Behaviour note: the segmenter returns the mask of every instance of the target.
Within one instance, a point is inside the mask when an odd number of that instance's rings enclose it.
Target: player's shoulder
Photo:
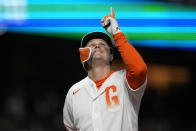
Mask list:
[[[125,75],[126,71],[126,69],[120,69],[122,70],[115,71],[113,75],[115,77],[123,77]]]
[[[127,69],[120,69],[122,70],[114,71],[119,75],[121,75],[125,73]]]

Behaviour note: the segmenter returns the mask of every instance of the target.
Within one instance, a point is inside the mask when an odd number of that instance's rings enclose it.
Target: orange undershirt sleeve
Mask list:
[[[127,68],[126,77],[129,84],[132,89],[136,89],[140,87],[144,82],[146,78],[147,71],[147,67],[145,63],[140,55],[137,51],[129,42],[126,38],[123,32],[119,32],[121,33],[118,33],[113,36],[117,47],[119,52],[120,52],[122,58],[124,63],[125,64]]]

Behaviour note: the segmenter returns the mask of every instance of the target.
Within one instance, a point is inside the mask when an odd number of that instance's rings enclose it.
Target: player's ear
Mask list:
[[[114,61],[113,60],[113,49],[114,48],[110,47],[110,62]]]
[[[113,54],[110,54],[110,62],[114,61],[113,60]]]
[[[110,54],[110,63],[109,61],[110,65],[112,65],[113,58],[113,54]]]
[[[110,54],[113,54],[113,49],[114,48],[110,47]]]

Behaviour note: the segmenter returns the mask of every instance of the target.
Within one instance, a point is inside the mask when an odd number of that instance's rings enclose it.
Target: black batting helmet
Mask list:
[[[81,43],[81,47],[85,47],[88,42],[89,41],[93,39],[99,38],[104,40],[108,45],[110,47],[112,47],[112,41],[110,37],[105,33],[101,32],[92,32],[87,34],[82,38]]]

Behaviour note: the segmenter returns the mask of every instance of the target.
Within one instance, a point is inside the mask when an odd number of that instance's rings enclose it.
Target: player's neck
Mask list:
[[[91,68],[88,72],[88,77],[93,80],[93,81],[102,79],[103,78],[109,74],[111,70],[110,65],[106,65],[108,66],[101,67],[97,67]]]

